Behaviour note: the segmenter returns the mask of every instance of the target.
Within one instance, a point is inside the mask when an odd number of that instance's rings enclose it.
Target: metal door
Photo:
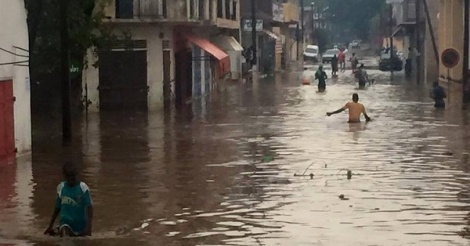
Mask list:
[[[108,51],[100,52],[99,57],[99,96],[101,109],[123,109],[146,110],[148,106],[147,65],[147,52],[144,50],[126,50],[120,51],[112,50]]]
[[[6,81],[0,81],[0,159],[4,159],[8,157],[14,156],[15,152],[14,124],[14,107],[13,84],[11,79]]]
[[[163,86],[164,100],[165,106],[169,106],[171,102],[172,98],[171,83],[171,51],[169,45],[169,41],[165,41],[164,40],[162,49],[163,53]]]

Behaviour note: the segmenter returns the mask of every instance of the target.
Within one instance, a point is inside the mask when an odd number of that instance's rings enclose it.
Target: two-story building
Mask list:
[[[29,62],[28,41],[28,29],[26,19],[26,11],[24,1],[18,1],[0,0],[0,14],[2,17],[2,25],[0,25],[0,130],[0,164],[6,158],[15,156],[15,152],[21,153],[26,152],[31,150],[31,121],[30,98]]]
[[[463,63],[464,59],[470,59],[464,56],[464,45],[470,45],[470,43],[464,43],[464,36],[465,20],[464,16],[465,12],[465,1],[461,0],[440,0],[439,23],[439,30],[438,34],[439,38],[439,51],[440,55],[444,50],[451,48],[457,50],[460,55],[460,59],[455,67],[449,69],[445,67],[441,60],[439,67],[439,79],[444,88],[448,90],[449,99],[452,104],[456,103],[458,105],[462,100],[461,94],[463,91],[463,71],[469,71],[470,68],[464,68]]]
[[[280,42],[282,46],[282,37],[279,35],[280,31],[279,25],[284,24],[283,10],[282,1],[276,0],[271,0],[255,1],[257,23],[256,24],[256,44],[253,44],[252,33],[252,15],[251,0],[240,0],[241,8],[241,12],[240,12],[242,24],[241,37],[242,45],[247,48],[250,47],[256,47],[257,53],[257,59],[258,71],[263,75],[274,72],[276,68],[276,54],[282,54],[282,48]]]
[[[302,42],[297,42],[297,32],[300,32],[299,27],[300,18],[300,14],[299,1],[297,0],[289,0],[283,4],[284,20],[285,25],[281,29],[281,33],[284,37],[283,45],[283,49],[284,57],[286,57],[286,60],[290,62],[297,61],[303,52],[303,50],[299,48],[299,54],[297,53],[298,49],[298,45]]]
[[[214,44],[211,39],[225,36],[232,41],[239,39],[238,31],[239,27],[239,7],[238,0],[113,0],[105,8],[106,18],[105,22],[119,38],[109,47],[94,52],[90,51],[87,57],[87,64],[97,64],[97,66],[89,66],[83,71],[84,95],[91,104],[91,109],[158,109],[175,101],[177,104],[188,103],[197,98],[204,97],[210,94],[214,82],[231,72],[230,58],[226,51]]]
[[[395,0],[393,4],[393,20],[394,26],[392,36],[394,39],[394,45],[398,52],[402,53],[404,58],[412,58],[412,64],[413,75],[417,72],[421,73],[420,80],[427,81],[432,81],[438,79],[438,62],[436,58],[433,40],[437,43],[439,39],[438,32],[439,27],[437,17],[439,13],[439,0],[430,0],[426,1],[427,5],[425,9],[424,2],[417,4],[417,0]],[[384,46],[389,45],[389,38],[384,39]],[[417,61],[421,63],[419,71],[417,71]],[[431,34],[429,27],[433,27],[434,37]],[[429,21],[426,16],[426,8],[429,13]],[[416,54],[410,54],[410,48]],[[419,20],[417,20],[417,12],[419,15]]]

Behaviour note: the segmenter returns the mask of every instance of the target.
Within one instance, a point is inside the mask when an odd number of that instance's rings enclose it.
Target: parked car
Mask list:
[[[304,55],[304,61],[311,61],[318,62],[319,58],[319,47],[316,45],[308,45],[305,51],[304,52],[303,57]]]
[[[357,48],[357,49],[361,47],[361,42],[358,40],[353,40],[350,44],[351,48]]]
[[[322,62],[325,63],[330,63],[332,59],[334,56],[335,54],[337,57],[340,51],[339,49],[330,49],[328,50],[324,53],[323,52],[322,58]]]
[[[397,55],[399,54],[395,54],[391,60],[390,53],[382,53],[380,58],[379,65],[379,70],[384,71],[391,71],[392,68],[394,72],[395,71],[401,71],[403,68],[403,63],[402,59]]]

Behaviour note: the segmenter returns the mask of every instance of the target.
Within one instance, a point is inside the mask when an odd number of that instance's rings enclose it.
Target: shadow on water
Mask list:
[[[388,73],[369,71],[377,83],[359,92],[349,70],[336,79],[327,81],[327,93],[316,93],[316,84],[301,86],[298,73],[281,75],[244,84],[231,82],[219,83],[216,94],[195,100],[193,104],[163,113],[113,112],[94,114],[76,121],[74,145],[66,149],[60,148],[60,136],[47,119],[35,125],[35,141],[32,156],[19,159],[15,162],[0,164],[0,243],[21,245],[292,245],[466,245],[470,229],[469,144],[469,114],[458,110],[435,111],[428,96],[428,89],[403,80],[398,74],[391,82]],[[82,180],[90,186],[95,207],[94,236],[90,239],[68,241],[42,236],[53,206],[56,185],[62,180],[60,166],[65,159],[80,163]],[[353,92],[358,92],[373,121],[369,123],[346,124],[347,113],[326,117],[325,112],[340,108],[350,99]]]

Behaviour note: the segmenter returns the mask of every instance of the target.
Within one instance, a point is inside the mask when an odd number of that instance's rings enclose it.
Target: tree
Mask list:
[[[32,91],[33,111],[35,108],[36,102],[40,104],[44,98],[51,97],[46,103],[53,103],[55,98],[60,95],[56,88],[60,88],[59,69],[60,65],[59,8],[59,0],[25,0],[25,5],[28,13],[27,20],[29,32],[30,68],[30,72],[32,87]],[[104,6],[109,3],[109,0],[82,0],[78,1],[69,1],[68,17],[69,19],[70,49],[70,59],[75,61],[82,62],[88,49],[105,45],[109,40],[113,39],[112,30],[103,24],[104,16]],[[72,82],[72,90],[74,105],[80,104],[81,86],[81,79]],[[40,82],[40,88],[34,86],[36,81]]]
[[[368,39],[369,35],[369,30],[370,20],[379,13],[379,12],[385,4],[385,0],[313,0],[309,1],[306,1],[305,5],[309,7],[313,1],[316,7],[318,7],[320,11],[323,11],[330,16],[335,16],[335,24],[339,26],[344,30],[350,30],[357,37],[363,39]]]

